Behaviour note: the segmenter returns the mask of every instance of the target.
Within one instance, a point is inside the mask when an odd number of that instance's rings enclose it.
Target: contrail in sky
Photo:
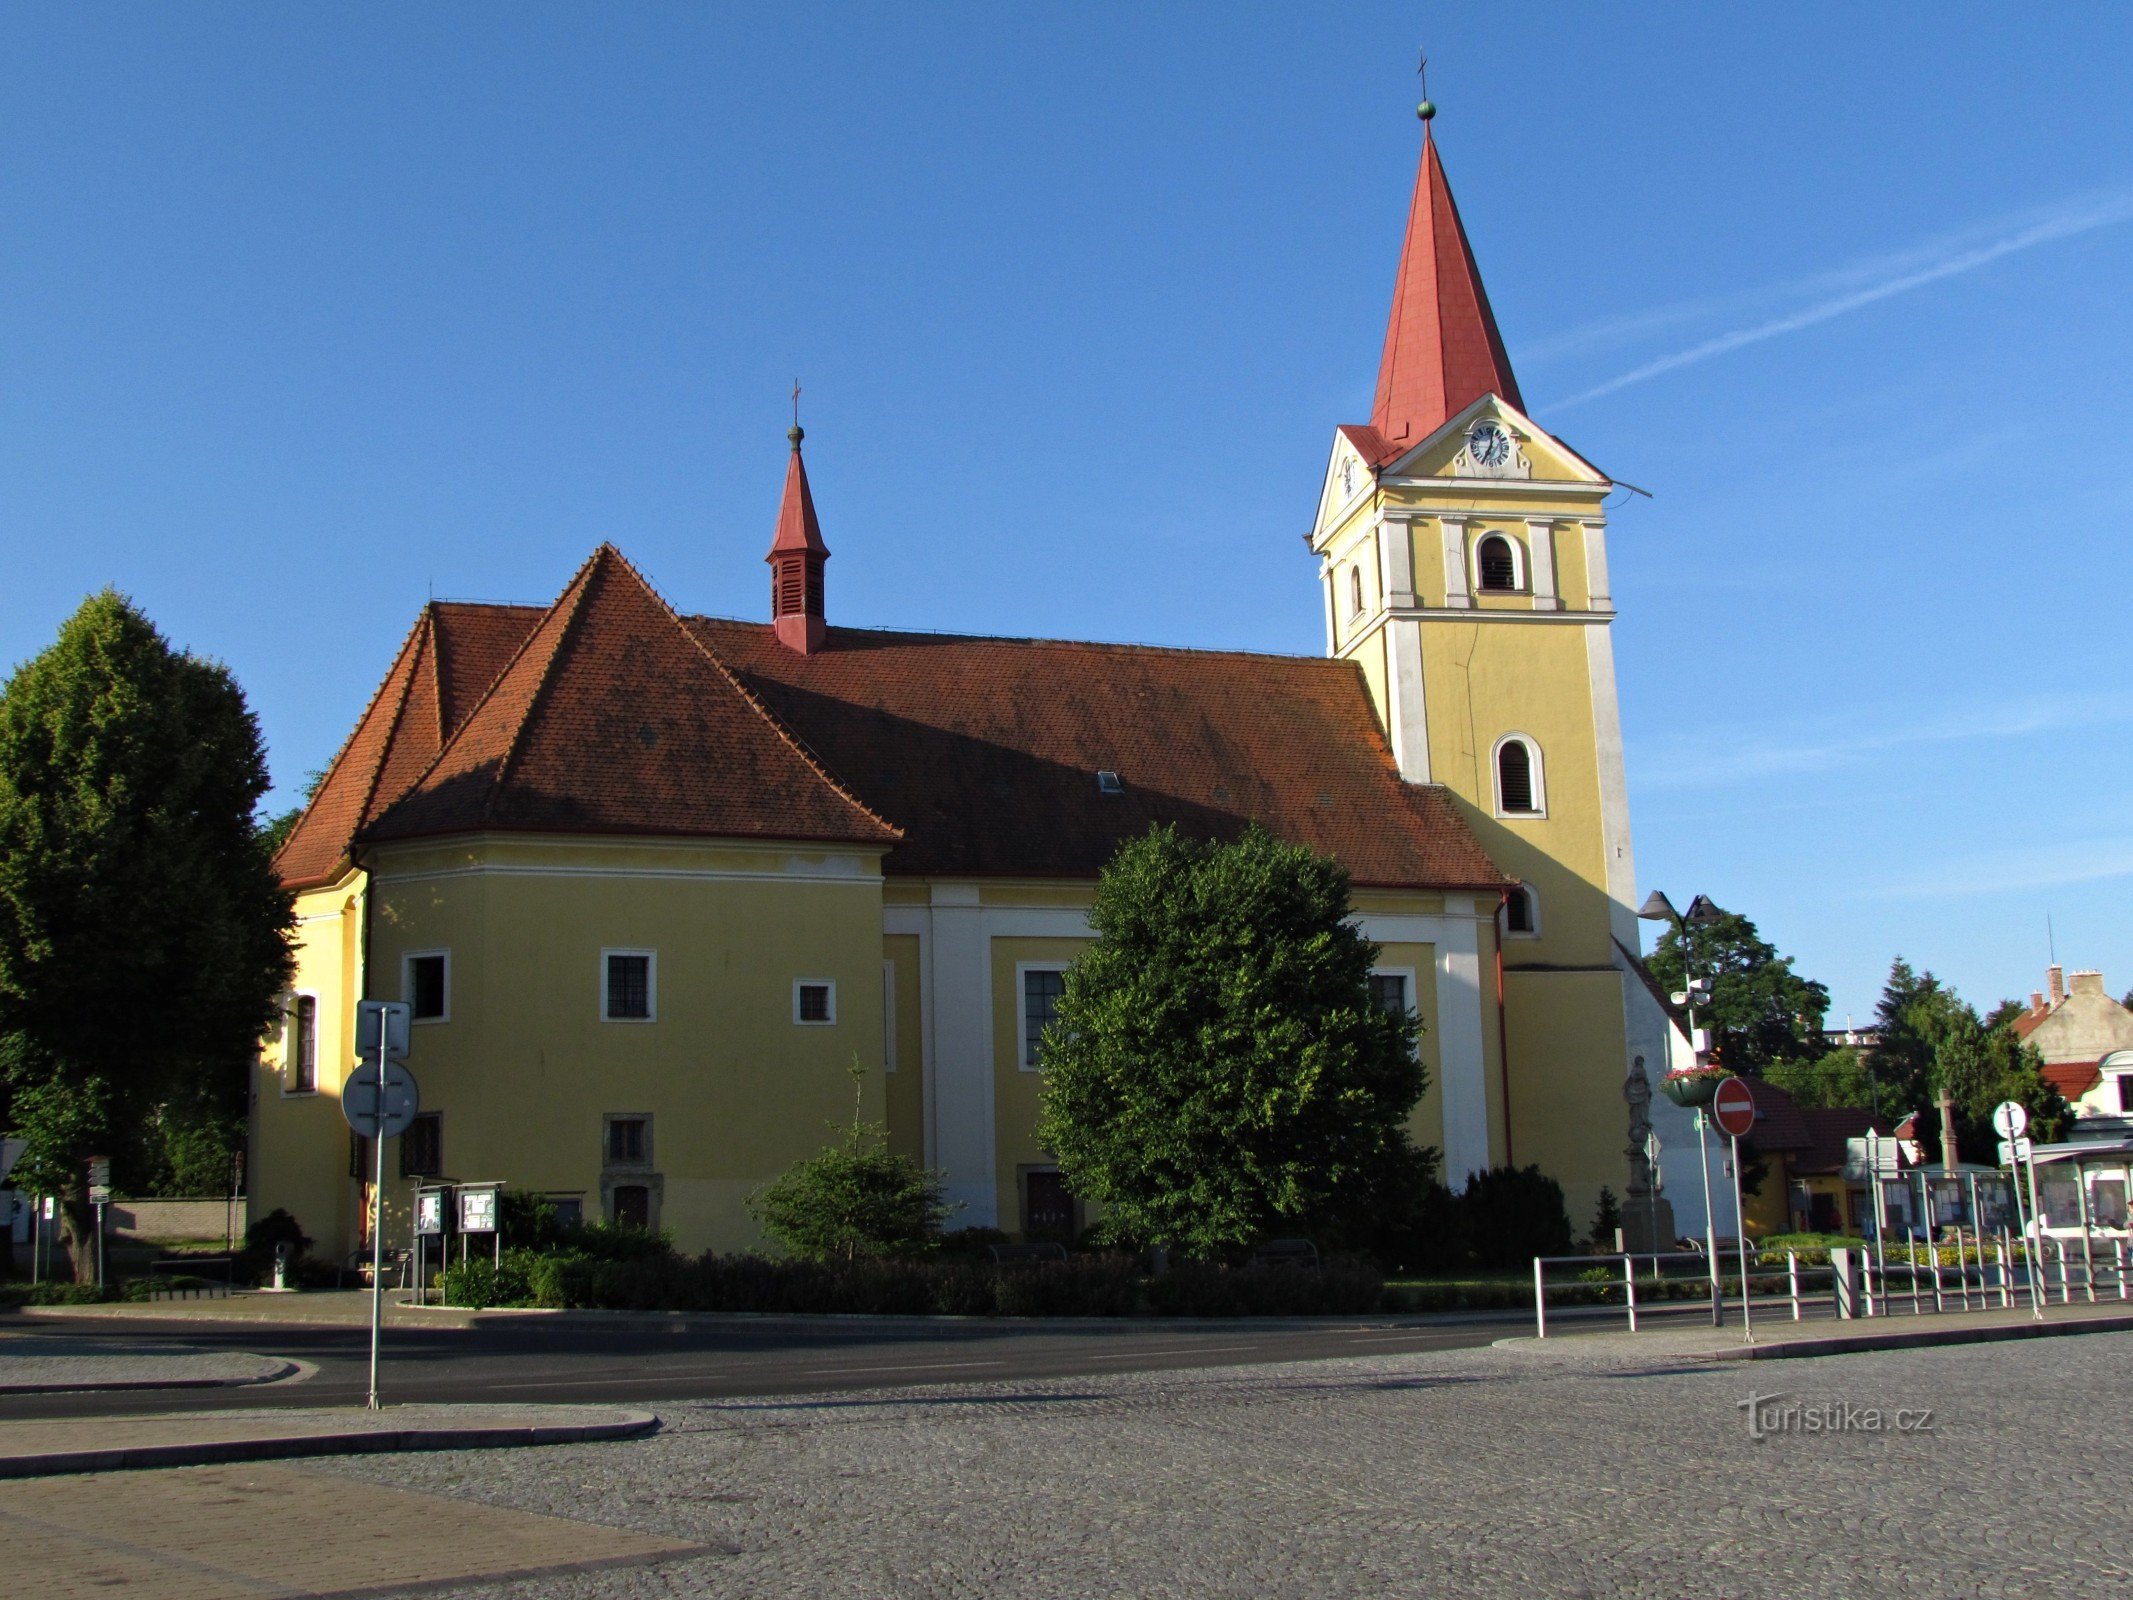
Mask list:
[[[2092,196],[2057,209],[2004,236],[1982,244],[1950,246],[1919,265],[1781,317],[1723,334],[1643,365],[1549,406],[1551,412],[1588,402],[1665,373],[1702,362],[1744,347],[1795,332],[1935,282],[1964,274],[2021,251],[2133,219],[2133,191],[2097,197]]]

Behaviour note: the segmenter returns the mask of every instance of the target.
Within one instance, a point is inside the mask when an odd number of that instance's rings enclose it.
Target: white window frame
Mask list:
[[[1419,1020],[1419,973],[1417,967],[1380,965],[1372,968],[1370,973],[1371,977],[1398,976],[1404,980],[1408,1012]],[[1421,1046],[1421,1034],[1419,1030],[1414,1043],[1415,1054],[1419,1057]]]
[[[310,990],[291,990],[288,995],[284,1016],[284,1046],[280,1075],[280,1092],[283,1098],[309,1098],[319,1093],[319,1076],[320,1054],[318,1046],[322,1008],[318,992]],[[294,1088],[296,1056],[300,1034],[298,1001],[309,998],[313,1004],[313,1052],[311,1085],[306,1088]]]
[[[1506,820],[1539,820],[1547,817],[1547,797],[1544,760],[1539,741],[1528,734],[1514,730],[1499,737],[1491,747],[1489,765],[1494,817]],[[1504,746],[1515,741],[1524,745],[1528,756],[1534,805],[1531,810],[1509,811],[1504,808],[1501,786],[1500,756]]]
[[[883,1061],[885,1073],[894,1073],[897,1069],[896,984],[896,966],[893,959],[882,960],[884,1036],[883,1041]]]
[[[1542,933],[1542,923],[1539,895],[1531,882],[1521,882],[1519,886],[1526,898],[1530,928],[1522,931],[1512,929],[1509,924],[1508,905],[1503,920],[1503,935],[1508,940],[1538,940]],[[1529,815],[1532,813],[1518,813],[1515,815]]]
[[[1486,594],[1530,594],[1530,564],[1528,554],[1519,536],[1499,528],[1485,528],[1470,535],[1469,552],[1469,578],[1471,591],[1476,597]],[[1509,589],[1484,588],[1481,579],[1480,557],[1483,544],[1491,538],[1501,538],[1509,545],[1513,558],[1513,586]]]
[[[795,1025],[806,1027],[834,1027],[837,1020],[837,986],[834,979],[819,977],[794,979],[792,994],[792,1020]],[[801,995],[804,988],[819,987],[827,991],[827,1017],[820,1019],[804,1019],[801,1010]]]
[[[598,1014],[602,1022],[618,1025],[645,1025],[656,1021],[658,1013],[658,956],[655,950],[630,947],[603,947],[599,954],[598,977]],[[647,1008],[644,1017],[619,1017],[609,1014],[609,959],[616,956],[646,958]]]
[[[404,952],[401,965],[402,1000],[410,1006],[411,1024],[418,1026],[451,1021],[452,1009],[452,963],[451,952],[447,947]],[[434,1017],[413,1016],[413,965],[416,959],[439,957],[443,960],[443,1008],[440,1014]]]
[[[1018,1070],[1032,1074],[1041,1073],[1041,1066],[1027,1060],[1030,1017],[1026,975],[1032,972],[1042,972],[1063,975],[1072,963],[1066,960],[1041,960],[1015,963],[1016,1024],[1015,1047]]]

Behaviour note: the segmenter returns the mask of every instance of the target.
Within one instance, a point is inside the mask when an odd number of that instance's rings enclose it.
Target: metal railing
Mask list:
[[[1865,1317],[2030,1306],[2040,1315],[2057,1290],[2057,1304],[2133,1299],[2133,1251],[2124,1240],[2021,1240],[2004,1233],[1995,1238],[1966,1238],[1962,1244],[1859,1242],[1853,1303]],[[1744,1291],[1738,1267],[1721,1262],[1715,1272],[1702,1251],[1539,1257],[1533,1260],[1535,1336],[1547,1338],[1550,1320],[1608,1318],[1621,1312],[1632,1334],[1662,1305],[1683,1310],[1715,1306],[1714,1323],[1725,1320],[1725,1306],[1741,1311]],[[1750,1266],[1746,1288],[1749,1310],[1760,1315],[1777,1314],[1797,1323],[1815,1315],[1848,1316],[1834,1263],[1802,1261],[1797,1250],[1757,1255]],[[1560,1269],[1578,1269],[1574,1279]]]

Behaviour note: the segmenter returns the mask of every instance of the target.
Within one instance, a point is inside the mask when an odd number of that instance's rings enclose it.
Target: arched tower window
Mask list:
[[[1517,547],[1511,539],[1501,534],[1489,534],[1478,543],[1476,560],[1478,589],[1484,592],[1517,592],[1521,587]]]
[[[1538,746],[1524,735],[1512,734],[1498,741],[1494,754],[1498,815],[1526,816],[1545,814],[1545,804],[1542,766]]]
[[[1536,898],[1530,886],[1522,884],[1509,890],[1505,902],[1505,933],[1510,936],[1531,937],[1538,935],[1538,911]]]
[[[1352,615],[1360,614],[1364,607],[1363,575],[1360,566],[1351,566],[1348,573],[1349,581],[1349,607]]]

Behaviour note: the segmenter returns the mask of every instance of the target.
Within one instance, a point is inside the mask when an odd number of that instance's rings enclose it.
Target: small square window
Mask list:
[[[650,951],[603,951],[602,974],[602,1017],[610,1021],[651,1021],[655,1015],[655,957]]]
[[[564,1229],[576,1229],[583,1221],[584,1197],[581,1192],[562,1193],[550,1193],[543,1197],[554,1213],[558,1226]]]
[[[649,1228],[651,1212],[649,1187],[641,1184],[617,1185],[611,1192],[611,1220],[615,1225],[642,1229]]]
[[[835,984],[826,980],[800,980],[795,985],[794,1008],[794,1021],[799,1024],[814,1025],[829,1025],[835,1022]]]
[[[649,1117],[611,1115],[606,1119],[605,1160],[609,1166],[646,1164],[650,1161],[651,1134]]]
[[[1371,995],[1374,1002],[1386,1011],[1403,1016],[1410,1010],[1407,995],[1407,981],[1405,973],[1372,973],[1369,980]]]
[[[413,953],[406,957],[404,995],[411,1007],[412,1021],[444,1021],[449,1017],[448,954],[442,951]]]

